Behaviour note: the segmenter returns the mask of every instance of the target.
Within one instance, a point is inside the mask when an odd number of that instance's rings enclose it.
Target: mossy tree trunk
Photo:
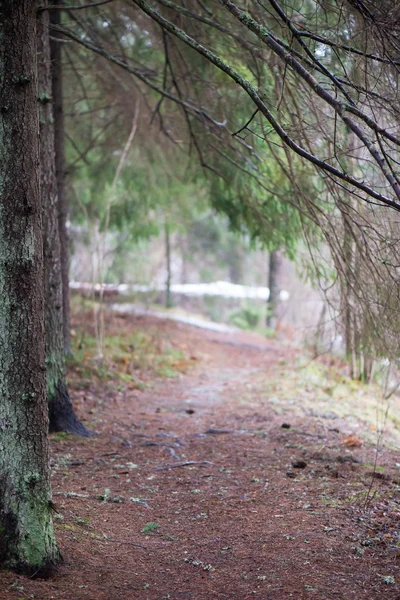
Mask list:
[[[9,568],[32,575],[45,575],[60,559],[53,529],[49,462],[44,323],[43,249],[39,178],[39,135],[36,62],[36,0],[3,0],[0,4],[1,110],[0,181],[0,563]]]
[[[49,407],[49,431],[60,431],[76,433],[82,435],[90,435],[75,415],[67,387],[65,367],[61,263],[61,253],[58,218],[58,199],[55,160],[54,137],[54,126],[52,102],[52,86],[48,10],[43,10],[38,13],[37,31],[38,51],[38,94],[40,109],[40,137],[41,193],[43,213],[43,243],[45,274],[45,319],[46,341],[47,391]],[[41,0],[41,7],[47,5]]]
[[[60,242],[61,258],[62,295],[63,315],[64,349],[66,356],[72,355],[71,344],[69,276],[69,242],[67,226],[68,209],[65,180],[66,175],[65,156],[65,132],[63,102],[62,44],[58,39],[62,39],[62,34],[53,30],[50,42],[50,48],[52,75],[52,87],[55,147],[55,160],[58,196],[58,221]],[[50,22],[56,26],[61,23],[62,10],[55,9],[50,12]],[[63,0],[52,0],[51,4],[61,6]]]

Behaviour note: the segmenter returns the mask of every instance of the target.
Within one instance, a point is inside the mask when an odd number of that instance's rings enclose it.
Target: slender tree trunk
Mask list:
[[[172,306],[171,291],[171,254],[170,235],[170,231],[168,222],[166,220],[165,225],[165,240],[166,262],[167,269],[166,290],[166,298],[165,302],[166,308],[170,308]]]
[[[49,408],[50,431],[62,431],[76,433],[82,435],[89,435],[87,430],[77,419],[68,393],[65,370],[61,265],[60,243],[58,223],[58,200],[54,153],[54,130],[51,91],[51,68],[48,11],[40,11],[37,25],[38,55],[38,95],[40,106],[40,138],[41,192],[43,215],[43,238],[45,274],[45,318],[46,340],[47,392]],[[40,6],[47,4],[42,1]]]
[[[65,355],[71,356],[70,315],[69,272],[69,241],[67,227],[68,208],[66,195],[65,176],[65,132],[63,102],[62,55],[62,43],[52,39],[50,43],[50,49],[52,73],[52,93],[53,103],[55,160],[58,196],[58,222],[61,251],[62,302],[63,308],[63,327]],[[62,10],[54,10],[49,12],[51,24],[60,25]],[[62,39],[62,34],[53,31],[52,37]],[[62,0],[51,0],[53,5],[62,5]]]
[[[352,235],[351,228],[346,215],[342,212],[342,220],[344,232],[343,244],[344,260],[344,268],[341,298],[344,316],[344,328],[346,351],[346,357],[350,365],[350,378],[356,378],[357,368],[356,345],[356,318],[352,301],[352,291],[354,283],[354,242]]]
[[[3,0],[0,4],[1,108],[0,130],[1,134],[0,157],[1,180],[0,189],[0,451],[0,564],[31,575],[46,576],[60,559],[53,530],[48,441],[47,437],[48,421],[46,396],[43,276],[43,246],[39,178],[39,135],[36,62],[36,0]]]
[[[269,258],[268,280],[269,296],[267,304],[267,314],[266,323],[267,327],[275,330],[277,323],[277,308],[279,304],[279,298],[280,288],[279,283],[282,260],[281,254],[279,250],[275,250],[270,253]]]
[[[324,301],[320,314],[317,326],[315,335],[314,348],[314,352],[316,356],[320,353],[321,347],[324,348],[325,326],[325,322],[327,309],[327,305]]]
[[[187,247],[187,240],[186,236],[182,235],[179,238],[179,247],[181,255],[182,264],[181,268],[180,281],[181,284],[187,283],[188,279],[187,272],[188,265],[187,256],[188,252]]]
[[[227,257],[228,266],[229,270],[229,278],[231,282],[235,284],[239,284],[243,282],[243,260],[242,253],[241,249],[235,240],[230,246],[229,250],[229,254]]]

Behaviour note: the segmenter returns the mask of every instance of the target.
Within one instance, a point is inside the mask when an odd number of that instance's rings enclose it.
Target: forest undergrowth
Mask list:
[[[74,356],[69,365],[70,390],[78,415],[95,436],[87,439],[61,433],[51,435],[51,458],[56,530],[64,562],[55,577],[46,581],[0,572],[0,599],[9,600],[33,598],[38,600],[207,599],[349,599],[400,598],[400,540],[399,519],[400,481],[398,411],[380,400],[380,389],[348,380],[339,361],[327,357],[316,361],[299,350],[249,332],[218,333],[148,316],[107,314],[103,359],[99,359],[89,312],[74,314],[73,330]]]

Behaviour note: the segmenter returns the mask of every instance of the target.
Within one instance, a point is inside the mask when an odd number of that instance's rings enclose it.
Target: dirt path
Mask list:
[[[52,439],[53,486],[59,513],[55,521],[65,563],[53,581],[33,581],[7,573],[0,573],[0,599],[34,598],[40,600],[145,600],[190,599],[194,600],[301,599],[400,599],[398,484],[396,477],[396,457],[387,452],[379,458],[387,468],[381,479],[372,479],[371,466],[375,460],[373,447],[345,449],[339,440],[351,430],[348,422],[328,416],[301,416],[293,409],[296,399],[289,398],[286,405],[265,392],[267,381],[275,381],[281,365],[295,363],[296,351],[252,335],[205,332],[178,323],[149,320],[167,340],[185,347],[193,365],[181,378],[157,380],[152,388],[139,392],[107,386],[77,394],[79,411],[90,419],[100,435],[88,440],[57,436]],[[134,326],[126,319],[124,327]]]

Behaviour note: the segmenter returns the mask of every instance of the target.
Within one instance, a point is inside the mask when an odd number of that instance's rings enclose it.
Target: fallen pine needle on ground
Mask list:
[[[373,391],[346,379],[338,370],[303,359],[300,351],[250,333],[205,331],[183,324],[149,316],[107,315],[107,333],[104,364],[94,361],[94,343],[85,315],[75,315],[76,353],[70,368],[71,391],[77,413],[97,436],[89,439],[62,434],[51,435],[51,457],[57,538],[65,561],[51,581],[33,580],[4,571],[0,573],[0,600],[34,599],[41,600],[143,600],[188,599],[198,600],[297,599],[366,600],[400,597],[400,462],[394,448],[398,442],[395,421],[388,422],[387,445],[376,454]]]

